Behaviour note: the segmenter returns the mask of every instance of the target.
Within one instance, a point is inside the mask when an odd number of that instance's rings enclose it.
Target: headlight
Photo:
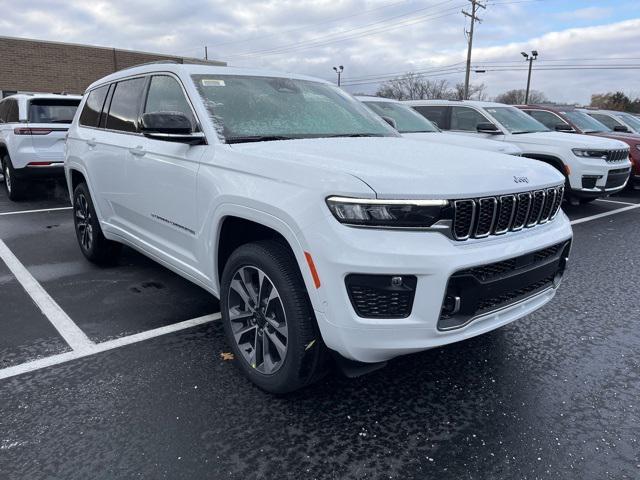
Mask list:
[[[392,200],[362,199],[332,196],[326,199],[327,205],[336,219],[341,223],[356,226],[366,226],[386,228],[428,228],[443,218],[448,218],[447,212],[449,204],[448,200]]]
[[[606,151],[599,150],[581,149],[577,148],[572,150],[576,156],[580,157],[593,158],[597,158],[606,159],[607,155]]]

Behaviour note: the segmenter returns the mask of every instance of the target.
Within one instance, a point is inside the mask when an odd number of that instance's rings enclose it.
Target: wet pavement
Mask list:
[[[312,387],[284,398],[267,395],[248,383],[221,353],[228,351],[219,320],[0,380],[0,479],[358,479],[362,478],[429,479],[640,479],[640,304],[637,300],[640,259],[640,208],[574,225],[575,237],[569,271],[555,300],[537,313],[489,334],[460,343],[393,360],[385,369],[357,379],[347,379],[334,372]],[[12,205],[0,194],[0,238],[66,313],[95,342],[119,338],[216,312],[219,304],[210,295],[128,248],[117,266],[99,270],[85,261],[76,246],[69,210],[1,216],[3,212],[67,206],[64,193]],[[0,260],[0,369],[70,350]],[[573,220],[627,208],[627,203],[599,202],[583,207],[564,207]],[[615,202],[640,203],[640,192],[611,198]]]

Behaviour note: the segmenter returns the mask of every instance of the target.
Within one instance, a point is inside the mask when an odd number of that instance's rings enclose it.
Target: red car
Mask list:
[[[599,136],[626,142],[630,147],[630,159],[632,163],[632,170],[629,184],[640,190],[640,135],[631,133],[616,132],[592,117],[571,106],[545,105],[519,105],[518,107],[549,128],[556,131]]]

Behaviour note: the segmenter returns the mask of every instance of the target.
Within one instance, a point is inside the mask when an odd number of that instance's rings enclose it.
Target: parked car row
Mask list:
[[[72,202],[76,238],[85,258],[100,265],[115,261],[123,244],[136,249],[219,298],[226,337],[240,370],[261,389],[282,394],[305,386],[324,375],[330,357],[350,376],[372,371],[396,356],[452,343],[491,331],[539,309],[555,296],[567,264],[573,236],[569,220],[560,208],[567,185],[570,198],[588,199],[621,190],[629,179],[629,144],[608,138],[553,132],[520,109],[498,104],[470,102],[397,102],[369,97],[354,98],[326,81],[298,75],[220,67],[166,63],[133,67],[100,79],[88,88],[66,133],[64,171]],[[18,116],[4,117],[3,138],[22,135],[15,131],[28,127],[32,138],[54,134],[51,122],[42,125],[27,113],[35,97],[18,98]],[[17,169],[11,145],[4,153],[13,192],[18,169],[34,168],[27,149]]]

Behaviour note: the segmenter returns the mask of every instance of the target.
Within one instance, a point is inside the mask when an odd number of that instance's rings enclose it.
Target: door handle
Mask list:
[[[86,141],[87,145],[92,148],[96,146],[97,144],[94,137],[91,139]]]
[[[142,146],[137,146],[137,147],[129,149],[129,150],[132,155],[139,156],[144,156],[146,153]]]

